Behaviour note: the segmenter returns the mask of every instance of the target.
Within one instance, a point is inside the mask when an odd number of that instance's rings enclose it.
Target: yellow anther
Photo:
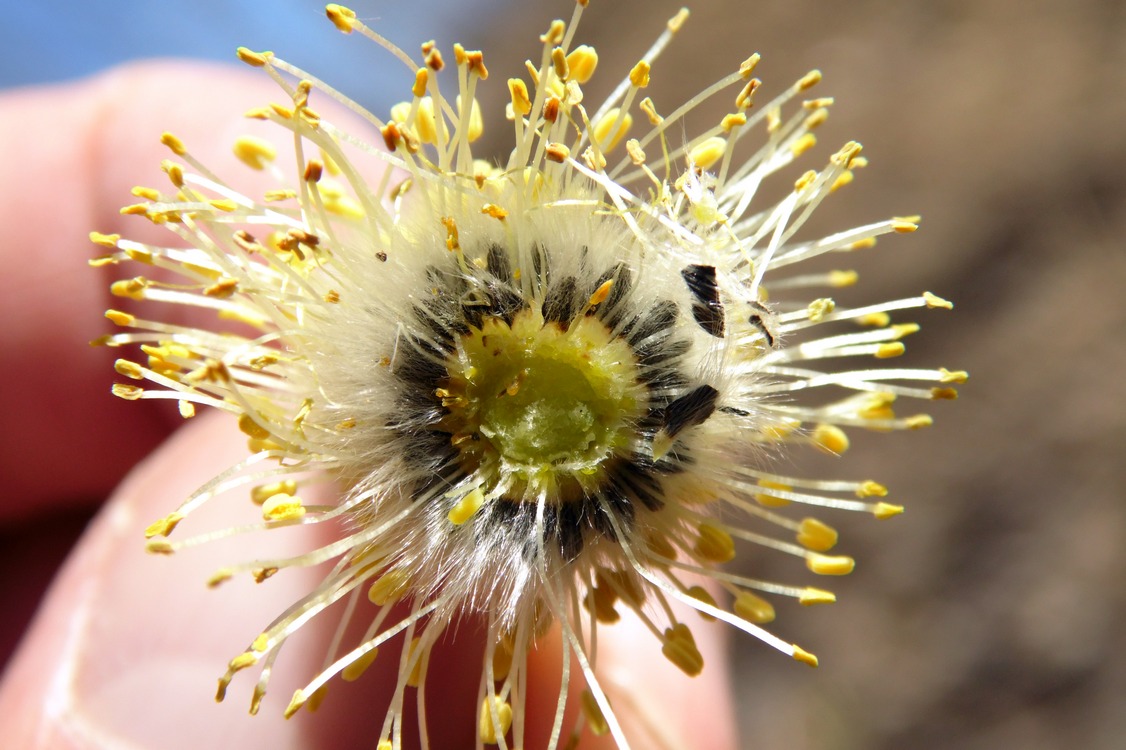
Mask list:
[[[688,158],[691,164],[702,170],[707,170],[722,158],[727,146],[727,142],[724,138],[716,136],[707,139],[693,147],[689,152]]]
[[[746,124],[747,120],[746,115],[742,113],[726,114],[721,122],[721,128],[727,133],[729,133],[733,130]]]
[[[251,500],[257,505],[261,505],[273,496],[281,494],[288,495],[294,495],[297,489],[297,482],[293,480],[283,480],[254,487],[251,491]]]
[[[646,157],[644,150],[642,149],[638,140],[634,139],[628,139],[626,143],[627,153],[634,165],[639,166],[645,163]]]
[[[958,384],[965,383],[968,379],[968,372],[963,370],[957,371],[952,371],[945,368],[940,368],[939,371],[941,375],[940,382],[945,383],[954,383]],[[107,311],[107,318],[109,314]]]
[[[115,248],[117,243],[120,239],[120,234],[105,234],[98,232],[90,232],[88,236],[91,242],[106,247]]]
[[[429,76],[429,70],[425,67],[417,68],[415,81],[412,87],[412,94],[416,97],[422,97],[425,93],[427,88]]]
[[[494,680],[499,681],[505,680],[508,676],[511,669],[513,658],[512,652],[507,648],[505,643],[502,642],[495,645],[492,658],[493,674]]]
[[[139,380],[144,378],[144,370],[138,365],[131,361],[123,359],[117,359],[114,364],[114,368],[117,373],[135,380]]]
[[[797,542],[807,549],[820,552],[825,552],[832,548],[838,542],[838,532],[830,526],[815,518],[804,518],[800,523],[799,530],[796,535]]]
[[[835,310],[835,302],[829,298],[821,298],[811,301],[807,308],[809,319],[813,322],[821,322],[824,318]]]
[[[266,633],[261,633],[253,640],[251,647],[252,651],[260,654],[265,652],[269,645],[269,635]]]
[[[760,504],[767,507],[782,507],[790,504],[791,500],[764,493],[758,493],[754,495],[755,500]],[[793,491],[791,486],[766,480],[761,480],[757,483],[760,487],[785,491]]]
[[[149,539],[145,546],[145,552],[152,554],[157,554],[170,555],[174,553],[175,549],[171,543],[163,539]]]
[[[394,750],[393,743],[389,740],[381,740],[378,744],[376,750]]]
[[[829,272],[829,282],[830,286],[840,288],[854,285],[858,281],[859,275],[855,270],[833,270]]]
[[[276,202],[288,200],[295,198],[297,195],[296,191],[289,189],[273,189],[265,191],[264,197],[267,202]]]
[[[213,199],[208,201],[209,204],[216,209],[225,212],[233,212],[238,208],[238,204],[233,199]]]
[[[833,192],[842,188],[854,181],[855,177],[854,173],[851,171],[846,171],[839,174],[830,187],[830,192]]]
[[[611,109],[593,126],[591,134],[592,139],[603,153],[613,150],[627,133],[632,124],[632,117],[628,112],[622,113],[620,109],[616,107]]]
[[[800,193],[812,186],[818,177],[818,173],[813,170],[809,170],[796,180],[794,186],[794,190],[796,193]]]
[[[718,607],[717,603],[713,596],[705,589],[701,586],[695,585],[688,589],[685,593],[689,596],[712,607]],[[698,614],[707,621],[714,621],[716,618],[712,615],[702,611],[698,611]]]
[[[484,494],[480,488],[474,488],[459,501],[448,513],[448,520],[456,526],[460,526],[466,522],[476,514],[484,504],[485,500]]]
[[[904,513],[904,506],[892,504],[884,502],[877,502],[872,511],[876,518],[882,520]]]
[[[263,503],[261,507],[263,520],[274,522],[288,521],[298,519],[304,516],[306,511],[299,498],[285,493],[280,493],[272,496]]]
[[[958,397],[958,393],[956,389],[947,387],[935,387],[930,389],[931,400],[956,400]]]
[[[606,300],[609,295],[614,283],[614,279],[609,279],[601,284],[589,298],[588,303],[591,307],[597,306]]]
[[[750,77],[757,66],[761,59],[761,55],[758,52],[754,53],[740,64],[739,71],[741,77],[746,78]]]
[[[214,588],[225,582],[233,577],[233,571],[228,568],[223,568],[218,570],[207,579],[206,584],[209,588]]]
[[[680,30],[686,22],[690,14],[688,8],[682,8],[667,22],[667,27],[671,32],[676,33],[680,31]]]
[[[126,384],[115,383],[111,388],[112,394],[125,400],[137,400],[141,398],[144,392],[142,388],[137,386]]]
[[[456,222],[453,217],[448,216],[440,218],[440,221],[447,231],[446,245],[448,250],[455,251],[460,249],[458,229]]]
[[[532,103],[526,85],[523,80],[516,78],[509,78],[508,84],[514,113],[518,116],[527,116],[531,111]]]
[[[160,200],[160,194],[158,190],[142,186],[135,186],[131,188],[131,194],[138,197],[151,201],[156,201]]]
[[[598,55],[593,47],[586,45],[580,45],[574,49],[567,55],[566,60],[569,72],[569,79],[581,84],[587,83],[594,74],[598,61]]]
[[[555,74],[561,80],[567,80],[569,75],[569,69],[566,55],[561,47],[556,47],[552,50],[551,57]]]
[[[884,359],[897,357],[902,355],[905,351],[905,345],[901,342],[891,342],[878,345],[874,357]]]
[[[283,715],[286,719],[290,718],[304,705],[308,698],[302,688],[295,691],[289,704],[286,708]]]
[[[861,498],[868,497],[885,497],[888,493],[887,487],[875,481],[868,480],[861,483],[860,487],[856,491],[856,495]]]
[[[228,665],[229,669],[236,672],[253,666],[258,663],[259,656],[251,651],[247,651],[231,659]]]
[[[855,560],[848,556],[832,556],[811,552],[805,556],[807,568],[816,574],[837,576],[850,574],[855,569]]]
[[[496,204],[488,203],[483,206],[481,210],[482,213],[499,220],[503,220],[507,218],[508,214],[507,210]]]
[[[756,91],[761,85],[761,81],[756,78],[751,78],[744,86],[736,97],[734,104],[737,109],[742,110],[750,108],[753,104],[753,98]]]
[[[629,78],[631,85],[637,88],[644,88],[648,86],[650,81],[650,65],[646,60],[641,60],[630,70]]]
[[[718,526],[706,522],[700,524],[698,528],[698,536],[694,548],[699,557],[707,561],[715,563],[725,563],[735,558],[735,549],[734,542],[730,534]]]
[[[570,156],[570,151],[567,146],[561,143],[554,142],[547,145],[545,152],[546,158],[557,163],[562,163],[568,160]]]
[[[160,140],[162,144],[169,148],[173,153],[180,156],[184,155],[187,151],[182,141],[170,132],[164,132],[162,135]]]
[[[121,311],[110,309],[105,312],[105,317],[118,326],[132,326],[136,323],[136,319],[134,315]]]
[[[805,118],[803,125],[806,130],[812,130],[820,126],[828,119],[829,113],[828,109],[824,108],[820,108],[815,110]]]
[[[877,243],[877,237],[867,237],[853,242],[848,247],[849,250],[855,250],[868,249],[875,246]]]
[[[831,592],[811,587],[805,587],[799,596],[799,602],[801,605],[808,606],[819,604],[828,604],[835,603],[837,599],[835,594]]]
[[[795,644],[791,644],[793,651],[792,656],[794,660],[804,663],[812,667],[818,667],[818,658],[813,654],[806,651]]]
[[[758,624],[766,624],[773,621],[776,615],[773,605],[768,601],[750,592],[740,591],[735,597],[733,607],[735,614],[747,621]]]
[[[325,9],[326,15],[341,32],[349,33],[353,32],[356,15],[354,11],[347,7],[332,3],[327,5]]]
[[[193,403],[186,400],[182,399],[177,402],[179,412],[182,418],[189,419],[195,416],[195,407]]]
[[[905,221],[900,221],[893,221],[892,226],[893,230],[898,233],[912,233],[918,229],[918,224],[913,222]]]
[[[261,584],[279,571],[279,568],[275,567],[267,567],[263,568],[259,568],[252,570],[252,577],[254,578],[256,583]]]
[[[820,71],[815,69],[808,72],[803,78],[799,80],[798,85],[799,90],[807,90],[821,81],[822,75]]]
[[[233,146],[233,152],[237,158],[252,169],[261,170],[276,158],[277,153],[275,148],[269,141],[253,136],[245,135],[237,138]]]
[[[563,21],[557,19],[552,21],[547,32],[539,37],[540,41],[546,44],[557,45],[562,42],[566,26]]]
[[[480,138],[484,130],[482,111],[479,102],[474,98],[471,103],[469,114],[468,123],[462,123],[466,128],[467,135],[470,142],[474,142]],[[458,96],[456,102],[460,112],[461,107],[461,98],[462,97]]]
[[[704,660],[697,647],[688,626],[682,623],[677,623],[664,631],[664,640],[662,646],[662,655],[689,676],[696,676],[701,673],[704,665]]]
[[[512,709],[510,705],[498,696],[486,697],[482,703],[479,715],[479,739],[485,744],[498,744],[500,738],[504,737],[508,732],[512,722]]]
[[[204,289],[204,295],[212,298],[225,299],[233,295],[238,286],[238,281],[230,278],[220,280]]]
[[[928,308],[935,308],[952,309],[954,304],[929,292],[924,292],[922,296]]]
[[[933,418],[929,415],[925,414],[920,414],[909,417],[905,420],[907,429],[920,429],[932,426],[933,422]]]
[[[269,60],[273,57],[273,53],[268,51],[260,52],[255,52],[245,47],[239,46],[236,51],[238,58],[243,62],[254,67],[262,67],[268,64]]]
[[[245,434],[253,438],[262,439],[270,438],[270,432],[257,423],[251,415],[243,413],[238,420],[238,428]]]
[[[652,101],[649,97],[646,97],[640,102],[639,107],[644,114],[646,114],[648,120],[651,125],[656,126],[660,125],[663,121],[663,118],[658,114]]]
[[[813,147],[816,143],[816,136],[812,133],[806,132],[791,144],[790,149],[794,156],[799,156],[805,153]]]
[[[483,53],[480,51],[469,51],[465,53],[466,63],[471,74],[475,74],[482,80],[488,79],[488,71],[483,62]]]
[[[362,675],[375,660],[378,654],[379,648],[372,648],[347,666],[341,671],[341,676],[345,681],[350,682],[358,680]]]
[[[125,297],[135,300],[140,300],[144,299],[144,291],[150,283],[142,277],[136,277],[132,279],[115,281],[111,285],[111,292],[114,296]]]
[[[819,448],[833,454],[839,455],[848,450],[850,444],[846,433],[840,428],[834,425],[826,424],[820,424],[815,429],[812,435],[812,440]]]
[[[156,521],[149,525],[144,532],[146,540],[156,536],[167,537],[185,517],[182,514],[174,512],[167,516]]]
[[[154,257],[151,251],[133,248],[125,249],[126,256],[132,260],[141,263],[151,265],[154,263]]]
[[[384,606],[397,600],[409,589],[410,579],[406,572],[397,569],[388,571],[373,582],[368,591],[368,597],[371,602],[379,606]]]

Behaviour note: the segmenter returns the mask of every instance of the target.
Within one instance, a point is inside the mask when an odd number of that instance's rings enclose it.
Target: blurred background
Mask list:
[[[872,300],[932,291],[956,302],[955,313],[919,315],[925,332],[908,340],[908,362],[971,371],[960,402],[934,404],[935,428],[906,436],[856,435],[847,459],[808,458],[815,471],[881,480],[909,512],[885,523],[852,516],[830,518],[842,531],[841,550],[858,558],[857,572],[832,584],[840,603],[813,611],[780,606],[775,631],[821,655],[822,669],[809,673],[747,638],[733,638],[743,746],[763,749],[1120,748],[1126,733],[1126,162],[1126,5],[1118,0],[943,0],[891,3],[868,0],[723,0],[699,3],[680,38],[654,68],[652,95],[666,111],[759,50],[765,100],[814,66],[826,74],[817,94],[837,97],[817,149],[802,165],[817,166],[846,139],[861,140],[873,165],[817,211],[817,227],[828,230],[902,214],[923,214],[923,230],[846,259],[862,273],[855,300]],[[330,80],[369,108],[384,113],[410,82],[383,75],[389,58],[372,45],[339,37],[316,0],[72,3],[20,3],[0,24],[0,85],[7,87],[82,77],[129,58],[180,56],[232,60],[234,46],[270,49]],[[505,100],[504,78],[518,74],[550,15],[570,16],[569,2],[367,0],[353,5],[361,17],[409,50],[429,38],[484,48],[492,75],[482,96],[487,113]],[[579,40],[598,47],[603,82],[629,69],[679,4],[661,0],[592,0]],[[88,510],[60,518],[30,518],[0,533],[0,566],[48,544],[60,561],[88,517]],[[802,582],[806,576],[789,561],[766,555],[748,562],[757,577]],[[47,585],[48,571],[0,582],[0,598],[8,602]],[[12,649],[31,609],[10,614],[0,659]]]

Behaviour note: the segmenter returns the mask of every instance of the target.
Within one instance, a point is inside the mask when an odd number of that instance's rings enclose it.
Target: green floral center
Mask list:
[[[445,424],[464,459],[479,469],[495,468],[498,481],[505,473],[516,473],[521,480],[538,484],[572,476],[584,484],[599,474],[602,463],[626,444],[631,431],[626,428],[642,414],[635,357],[626,342],[614,339],[604,325],[594,317],[580,317],[566,329],[554,323],[545,324],[540,312],[528,309],[516,315],[511,323],[493,317],[461,338],[458,348],[447,360],[448,383],[441,393],[449,413]]]

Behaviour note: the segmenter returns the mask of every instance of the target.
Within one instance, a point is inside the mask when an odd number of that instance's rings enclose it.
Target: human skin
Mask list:
[[[255,556],[258,540],[217,543],[162,559],[143,554],[143,528],[168,512],[202,482],[245,457],[245,439],[223,415],[202,415],[182,425],[170,403],[129,404],[109,395],[114,351],[86,344],[112,327],[101,313],[122,301],[109,298],[109,282],[127,271],[88,268],[84,260],[99,253],[86,237],[91,229],[159,243],[174,239],[166,230],[118,213],[133,185],[164,185],[158,163],[171,155],[159,142],[160,132],[172,130],[217,174],[238,176],[244,190],[263,184],[230,154],[231,141],[244,132],[275,139],[284,155],[285,136],[241,117],[244,110],[281,97],[266,78],[223,67],[181,63],[139,63],[77,83],[0,94],[0,221],[4,272],[0,274],[0,349],[7,384],[0,391],[0,471],[5,488],[0,525],[13,524],[108,497],[57,577],[0,682],[0,748],[329,748],[373,745],[398,661],[382,657],[358,683],[333,685],[320,711],[281,718],[292,690],[319,668],[332,624],[310,624],[282,658],[258,717],[245,714],[254,677],[239,674],[221,706],[212,701],[215,678],[273,617],[313,587],[322,570],[288,570],[260,586],[239,579],[213,591],[202,584],[219,566]],[[734,748],[736,743],[721,625],[694,628],[707,667],[701,677],[689,680],[660,656],[659,644],[641,624],[625,615],[621,623],[599,631],[599,672],[628,733],[656,730],[674,747]],[[475,695],[481,660],[471,622],[459,629],[459,640],[435,653],[427,686],[434,747],[463,746],[475,721]],[[547,656],[531,665],[529,747],[543,746],[559,686],[558,661]],[[209,529],[231,524],[233,502],[217,504]],[[9,575],[45,564],[32,551]],[[184,320],[194,313],[172,309],[159,314]]]

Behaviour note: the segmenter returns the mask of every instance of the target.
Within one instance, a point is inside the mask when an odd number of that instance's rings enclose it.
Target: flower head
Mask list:
[[[250,455],[148,528],[150,552],[168,553],[243,527],[176,541],[167,537],[194,510],[221,493],[242,487],[262,512],[256,529],[327,523],[334,540],[293,558],[257,560],[221,569],[211,583],[248,572],[262,582],[284,567],[333,563],[320,585],[251,639],[220,680],[220,699],[239,670],[261,668],[251,707],[256,712],[274,663],[290,635],[337,604],[371,624],[359,642],[336,641],[324,668],[293,696],[288,715],[318,700],[333,678],[356,679],[392,638],[406,644],[380,747],[399,747],[404,693],[426,681],[433,646],[452,624],[470,616],[483,623],[487,643],[478,692],[481,743],[521,747],[528,656],[549,627],[560,628],[564,661],[586,685],[577,726],[562,727],[568,685],[560,689],[553,741],[584,731],[608,732],[623,746],[628,742],[595,675],[591,645],[598,631],[632,609],[654,633],[654,649],[691,676],[705,668],[693,637],[690,610],[729,623],[799,661],[816,665],[816,657],[761,627],[775,618],[771,599],[788,596],[808,605],[835,600],[821,588],[751,579],[717,567],[756,545],[799,557],[819,576],[849,573],[853,558],[832,553],[838,532],[794,507],[862,511],[881,519],[901,512],[876,481],[807,479],[775,470],[779,450],[802,444],[840,455],[848,448],[847,429],[891,430],[926,426],[929,416],[895,414],[896,398],[950,399],[966,373],[937,369],[877,368],[868,362],[898,356],[915,324],[891,321],[900,310],[951,307],[930,293],[858,308],[837,307],[821,290],[855,283],[852,271],[802,272],[803,260],[870,247],[883,234],[913,232],[916,219],[891,218],[818,238],[799,234],[811,212],[865,163],[858,143],[846,143],[820,168],[802,172],[778,203],[756,200],[762,182],[808,152],[832,102],[806,93],[821,80],[817,70],[759,106],[756,54],[686,103],[670,107],[646,96],[653,64],[688,16],[682,10],[603,103],[591,107],[582,89],[597,71],[598,53],[574,42],[584,0],[569,23],[553,21],[525,78],[508,80],[507,119],[515,140],[508,158],[495,163],[475,159],[472,143],[502,117],[482,112],[475,93],[489,75],[481,53],[454,46],[451,67],[433,42],[409,56],[336,4],[326,9],[336,27],[372,38],[406,65],[415,82],[410,97],[381,119],[272,54],[239,50],[240,59],[275,78],[288,100],[249,112],[293,133],[298,181],[246,196],[194,159],[184,143],[167,133],[169,190],[138,188],[144,202],[123,209],[165,226],[179,239],[167,248],[94,233],[109,250],[95,265],[140,262],[180,276],[176,283],[138,275],[112,284],[117,296],[212,309],[221,321],[213,331],[113,309],[106,316],[129,331],[106,336],[99,344],[140,348],[147,360],[118,359],[116,372],[136,382],[113,386],[122,399],[176,399],[185,418],[201,404],[231,413],[248,437]],[[317,97],[335,98],[370,121],[378,137],[367,140],[339,129],[315,108]],[[713,96],[728,96],[732,110],[721,121],[681,142],[685,114]],[[282,176],[273,145],[243,137],[234,150],[248,166]],[[318,482],[340,488],[335,505],[306,506],[301,495]],[[457,79],[453,97],[439,82]]]

